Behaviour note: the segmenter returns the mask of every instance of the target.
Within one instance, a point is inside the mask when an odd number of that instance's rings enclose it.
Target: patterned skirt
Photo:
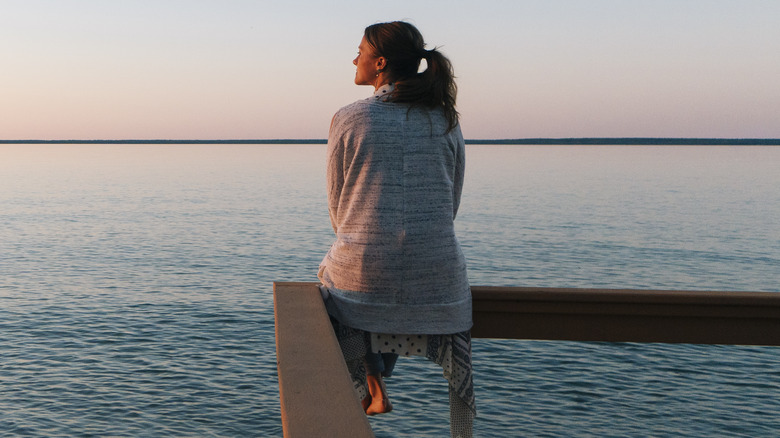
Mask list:
[[[330,318],[350,373],[359,401],[367,396],[366,373],[364,358],[367,352],[372,351],[376,353],[395,353],[401,356],[422,356],[442,366],[444,376],[449,382],[450,423],[451,437],[472,438],[473,420],[476,414],[476,409],[472,375],[471,346],[470,331],[446,335],[405,335],[372,333],[349,327],[339,323],[335,318]]]

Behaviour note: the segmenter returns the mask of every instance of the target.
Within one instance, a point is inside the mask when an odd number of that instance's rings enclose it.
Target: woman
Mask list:
[[[426,50],[422,35],[413,25],[403,22],[373,24],[366,29],[353,64],[357,67],[355,84],[374,86],[374,96],[339,109],[332,121],[328,142],[327,180],[329,215],[337,238],[319,268],[326,304],[361,397],[363,373],[369,390],[362,400],[367,415],[385,413],[392,410],[382,377],[389,377],[398,354],[423,355],[443,365],[451,390],[451,425],[462,435],[469,436],[474,409],[470,359],[471,298],[464,257],[455,235],[453,222],[460,202],[465,161],[464,144],[455,107],[456,87],[450,61],[436,49]],[[423,59],[428,68],[418,73]]]

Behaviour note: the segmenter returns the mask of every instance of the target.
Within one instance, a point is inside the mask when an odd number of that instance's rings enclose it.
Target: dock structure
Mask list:
[[[780,346],[780,293],[766,292],[687,291],[671,290],[594,289],[473,286],[472,290],[473,302],[473,319],[472,338],[506,338],[510,339],[666,343],[757,345]]]
[[[283,432],[286,438],[335,437],[361,438],[374,436],[365,414],[356,396],[346,364],[328,316],[318,287],[316,283],[274,283],[274,309],[278,374]]]
[[[757,345],[780,346],[780,293],[766,292],[680,291],[507,287],[472,286],[473,308],[472,338],[492,338],[545,340]],[[275,282],[274,287],[277,359],[283,431],[286,438],[313,437],[373,437],[370,425],[355,395],[347,368],[324,306],[317,282]]]

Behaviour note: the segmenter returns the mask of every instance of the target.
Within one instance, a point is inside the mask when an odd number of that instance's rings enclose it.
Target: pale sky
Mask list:
[[[406,20],[418,26],[430,47],[439,46],[452,60],[459,84],[458,106],[465,138],[600,137],[673,137],[780,138],[780,0],[562,0],[396,1],[102,0],[0,0],[0,139],[244,139],[325,138],[332,115],[340,107],[371,94],[372,88],[354,86],[354,57],[365,26],[381,21]]]

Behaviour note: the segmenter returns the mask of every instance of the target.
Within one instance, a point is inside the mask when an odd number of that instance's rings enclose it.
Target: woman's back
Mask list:
[[[360,292],[343,297],[352,306],[360,302],[347,319],[360,328],[373,331],[373,317],[363,317],[376,312],[394,312],[404,333],[452,333],[468,330],[471,325],[470,295],[464,258],[454,232],[453,220],[457,212],[463,182],[464,144],[459,128],[447,131],[447,121],[442,112],[369,98],[344,107],[334,117],[328,148],[328,175],[330,215],[338,238],[325,260],[326,272],[323,282],[340,290]],[[382,320],[384,333],[388,331],[386,315]]]

